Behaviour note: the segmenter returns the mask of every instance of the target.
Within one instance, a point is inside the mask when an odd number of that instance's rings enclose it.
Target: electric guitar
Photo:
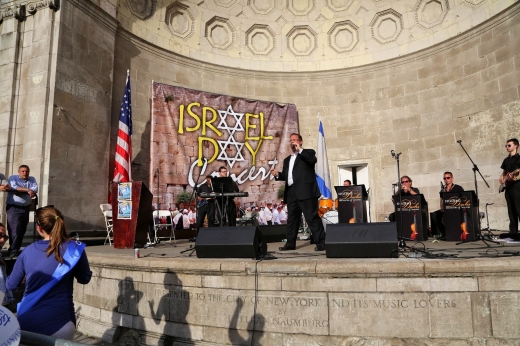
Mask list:
[[[503,192],[512,182],[515,178],[520,172],[520,168],[518,169],[517,169],[512,172],[508,173],[508,175],[511,174],[511,177],[506,176],[506,178],[502,184],[500,184],[499,191],[499,193]]]

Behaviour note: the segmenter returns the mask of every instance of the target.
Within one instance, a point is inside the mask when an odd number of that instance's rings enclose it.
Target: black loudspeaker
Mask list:
[[[282,242],[284,238],[285,240],[287,237],[286,231],[287,225],[262,225],[258,227],[262,235],[262,239],[267,243],[280,242]]]
[[[331,224],[327,225],[326,239],[325,244],[327,258],[383,258],[398,257],[398,244],[396,222],[379,222],[377,223]]]
[[[256,226],[252,226],[246,227],[242,226],[240,227],[222,227],[200,228],[197,237],[195,245],[196,254],[198,258],[253,258],[257,259],[266,254],[267,250],[267,245],[263,240],[260,232]]]

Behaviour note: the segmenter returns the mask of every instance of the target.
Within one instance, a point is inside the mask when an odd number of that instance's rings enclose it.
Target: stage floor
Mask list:
[[[477,241],[456,245],[456,242],[450,242],[431,239],[421,242],[406,241],[406,245],[413,248],[415,251],[401,250],[399,257],[412,257],[416,256],[425,259],[459,258],[463,259],[474,258],[501,257],[520,256],[520,242],[514,241],[508,241],[504,239],[497,239],[498,244],[487,242],[488,246],[482,241]],[[195,243],[184,239],[173,242],[162,242],[149,248],[139,250],[141,258],[197,258],[196,253],[191,251],[181,252],[193,247]],[[308,240],[298,240],[295,251],[280,251],[277,249],[285,244],[282,242],[268,243],[268,251],[269,259],[277,259],[279,260],[301,258],[302,260],[309,259],[315,260],[321,258],[326,259],[326,251],[318,252],[314,251],[314,245]],[[87,253],[107,254],[134,257],[134,249],[116,249],[108,245],[101,246],[87,246]]]

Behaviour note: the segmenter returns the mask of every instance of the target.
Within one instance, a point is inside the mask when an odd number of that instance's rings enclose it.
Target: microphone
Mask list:
[[[392,157],[395,157],[395,151],[393,150],[391,150],[391,153]]]
[[[461,144],[459,143],[463,142],[461,140],[457,140],[457,143]]]
[[[441,192],[445,192],[445,186],[444,186],[442,181],[440,182],[441,188]]]

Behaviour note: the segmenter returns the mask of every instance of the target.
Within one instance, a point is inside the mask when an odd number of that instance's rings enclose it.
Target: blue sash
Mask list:
[[[46,294],[77,264],[86,246],[86,244],[76,241],[70,241],[66,250],[63,256],[63,263],[58,265],[53,274],[49,282],[48,282],[37,290],[23,297],[22,301],[17,304],[17,315],[20,316],[28,311]]]

